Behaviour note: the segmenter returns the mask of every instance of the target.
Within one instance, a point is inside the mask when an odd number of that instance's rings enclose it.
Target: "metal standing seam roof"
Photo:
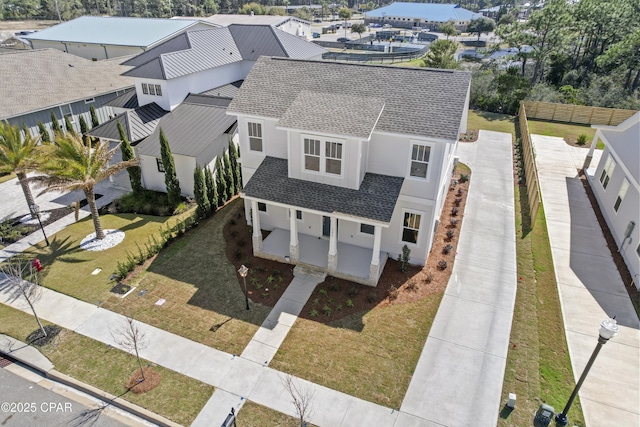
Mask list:
[[[228,27],[191,31],[177,36],[177,40],[172,39],[126,62],[127,65],[137,65],[134,69],[127,72],[126,76],[169,80],[186,75],[245,60],[255,60],[260,56],[287,56],[295,58],[311,58],[321,56],[326,50],[319,46],[267,25],[232,25]]]
[[[117,141],[121,140],[117,125],[118,121],[122,124],[128,139],[131,143],[135,143],[149,136],[155,129],[160,119],[168,113],[155,103],[151,103],[138,108],[134,110],[127,111],[104,123],[94,128],[87,132],[88,135]]]
[[[39,49],[35,50],[23,50],[0,54],[0,120],[54,107],[132,87],[135,80],[121,75],[130,68],[119,64],[121,57],[116,60],[92,61],[53,49]]]
[[[384,101],[379,98],[326,93],[320,93],[303,90],[293,101],[278,123],[279,127],[337,134],[365,139],[369,138],[384,108]],[[320,110],[323,114],[317,114]]]
[[[385,105],[374,130],[399,134],[457,140],[463,112],[465,111],[471,76],[469,72],[450,70],[440,70],[424,68],[408,68],[319,61],[296,60],[281,58],[262,57],[257,61],[228,109],[229,113],[282,119],[300,93],[306,90],[323,96],[328,94],[382,99]],[[313,122],[328,123],[335,114],[325,109],[313,112],[318,118],[309,118]],[[330,126],[326,132],[332,132]]]
[[[395,2],[391,4],[365,13],[365,16],[369,18],[378,18],[387,17],[387,19],[392,19],[392,17],[407,17],[425,19],[429,21],[440,22],[445,22],[450,20],[459,21],[468,21],[482,17],[482,14],[476,13],[463,8],[456,4],[411,3],[403,2]]]
[[[205,18],[199,18],[207,22],[223,26],[228,26],[234,24],[265,25],[269,25],[277,27],[291,20],[299,21],[302,23],[310,23],[291,16],[263,15],[228,14],[218,14]]]
[[[243,80],[239,80],[234,82],[211,89],[200,93],[201,95],[216,96],[220,97],[233,98],[237,93],[243,82]]]
[[[159,138],[160,127],[164,131],[171,148],[173,154],[196,157],[209,147],[214,140],[233,126],[237,119],[226,114],[226,110],[231,99],[227,98],[198,95],[189,95],[180,105],[161,119],[152,134],[137,145],[138,154],[161,158],[161,152]]]
[[[405,178],[368,173],[367,172],[358,190],[297,179],[288,177],[288,160],[266,156],[243,190],[243,194],[250,197],[304,208],[322,212],[342,214],[387,223],[391,221],[392,215]]]
[[[126,91],[126,92],[107,102],[103,105],[117,108],[121,108],[134,109],[139,107],[136,90],[131,89]]]
[[[146,47],[197,24],[197,20],[178,20],[147,18],[115,17],[83,16],[31,34],[24,37],[30,40],[64,41],[71,42]]]

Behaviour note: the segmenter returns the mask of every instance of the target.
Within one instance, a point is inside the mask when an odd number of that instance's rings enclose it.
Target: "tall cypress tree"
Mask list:
[[[64,119],[66,131],[72,134],[75,134],[75,131],[70,121],[69,116],[65,116]]]
[[[176,174],[174,160],[166,137],[161,127],[160,129],[160,133],[161,155],[162,161],[165,171],[165,182],[169,203],[173,208],[177,207],[181,200],[181,191],[179,181]]]
[[[99,122],[95,109],[93,105],[90,105],[90,114],[91,118],[92,128],[98,126],[99,126]]]
[[[38,126],[39,132],[41,136],[41,140],[43,143],[50,142],[51,139],[48,131],[45,125],[40,121],[38,121]]]
[[[86,120],[85,121],[84,116],[80,115],[79,118],[79,122],[81,134],[84,136],[88,131],[89,130],[88,127]]]
[[[216,160],[216,186],[218,193],[218,206],[222,206],[228,200],[227,195],[227,190],[226,183],[224,175],[224,170],[220,156],[218,156]]]
[[[224,154],[224,167],[225,171],[224,176],[227,188],[227,199],[231,199],[236,193],[234,179],[233,174],[234,176],[233,170],[231,166],[229,153],[228,152]]]
[[[235,186],[236,192],[240,192],[242,188],[242,181],[240,169],[240,165],[238,162],[239,155],[235,143],[232,141],[230,141],[229,148],[229,155],[232,168],[233,172]]]
[[[122,125],[118,120],[117,125],[119,133],[121,142],[121,146],[122,160],[125,161],[135,158],[134,152],[129,142]],[[143,188],[141,180],[141,167],[137,165],[127,168],[127,171],[129,175],[131,186],[134,193],[138,193],[142,192]]]
[[[60,124],[54,111],[51,111],[51,115],[52,127],[54,135],[54,138],[57,133],[61,133],[62,131]]]
[[[207,217],[211,209],[210,203],[208,199],[207,192],[203,171],[198,164],[194,171],[194,194],[197,205],[196,213],[199,218],[203,218]]]
[[[211,211],[209,212],[214,214],[219,204],[218,201],[218,195],[216,186],[212,171],[207,164],[204,170],[205,184],[206,184],[208,200],[209,200]]]

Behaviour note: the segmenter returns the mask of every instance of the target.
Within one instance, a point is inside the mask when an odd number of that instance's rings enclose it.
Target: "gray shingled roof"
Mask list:
[[[320,93],[304,90],[293,101],[278,123],[279,127],[352,136],[368,140],[384,107],[384,101],[379,98],[341,95],[341,94]]]
[[[126,62],[127,65],[135,65],[135,68],[125,73],[126,76],[169,80],[174,78],[245,60],[256,60],[260,55],[281,56],[306,59],[321,56],[326,50],[319,46],[267,25],[232,25],[228,27],[190,31],[166,42]]]
[[[384,100],[384,108],[374,130],[394,133],[457,140],[471,78],[471,73],[461,71],[352,64],[334,62],[298,60],[262,57],[256,63],[229,107],[230,114],[250,115],[282,119],[300,93],[305,90],[323,95],[328,94],[378,98]],[[334,113],[326,109],[313,112],[324,117],[310,120],[327,123]]]
[[[403,182],[405,178],[368,173],[367,172],[358,190],[297,179],[289,178],[287,160],[267,156],[263,161],[245,187],[242,193],[248,197],[285,204],[321,212],[342,214],[386,223],[390,222]]]
[[[156,104],[152,103],[133,110],[128,111],[90,130],[87,134],[91,136],[103,138],[117,141],[121,139],[117,127],[117,122],[121,123],[130,142],[135,143],[150,135],[155,129],[160,119],[168,113]]]
[[[235,97],[237,93],[243,82],[243,80],[239,80],[234,82],[205,91],[200,93],[202,95],[217,96],[231,98]]]
[[[131,89],[104,104],[105,106],[109,106],[113,107],[120,108],[134,109],[139,107],[136,90]]]
[[[36,50],[17,50],[13,52],[0,54],[0,120],[42,110],[63,104],[91,98],[134,86],[133,79],[120,75],[130,68],[119,64],[120,58],[116,60],[92,61],[54,49],[40,49]]]
[[[159,133],[161,127],[168,140],[173,154],[196,157],[209,147],[216,138],[230,129],[236,121],[235,117],[226,114],[226,108],[231,100],[230,98],[215,97],[200,95],[189,95],[180,105],[161,119],[153,133],[137,145],[137,150],[139,154],[161,158],[160,150]]]

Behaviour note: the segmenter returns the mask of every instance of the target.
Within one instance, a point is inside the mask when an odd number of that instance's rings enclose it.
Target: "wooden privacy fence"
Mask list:
[[[530,226],[533,230],[540,202],[540,193],[538,176],[535,161],[535,157],[527,120],[527,114],[524,101],[520,106],[519,115],[519,129],[521,138],[523,162],[528,196],[528,202],[530,214]]]
[[[567,104],[527,101],[522,101],[526,111],[526,117],[532,119],[549,120],[572,123],[596,125],[618,125],[637,112],[634,110],[629,110],[609,108],[585,106],[571,104]]]

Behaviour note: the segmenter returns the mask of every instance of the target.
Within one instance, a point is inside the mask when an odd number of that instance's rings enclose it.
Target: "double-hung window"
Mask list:
[[[411,157],[410,176],[415,177],[423,178],[427,178],[428,174],[428,168],[430,155],[430,151],[431,147],[427,145],[420,144],[412,143]]]
[[[304,156],[305,170],[320,172],[320,145],[321,141],[319,140],[304,138]]]
[[[629,181],[625,178],[622,183],[619,191],[618,195],[614,204],[614,209],[617,213],[621,204],[624,199],[629,186]]]
[[[342,153],[342,144],[337,142],[325,141],[325,147],[326,167],[325,169],[326,173],[341,175]]]
[[[262,123],[250,122],[248,124],[249,148],[252,151],[262,152],[263,150],[262,127]]]
[[[149,93],[150,95],[154,95],[154,96],[156,95],[155,90],[155,85],[151,84],[148,85]]]
[[[402,241],[409,243],[417,244],[421,222],[421,215],[417,213],[413,212],[404,212],[403,226],[402,231]]]
[[[149,84],[143,83],[142,82],[141,86],[143,94],[147,95],[149,94],[148,85]]]
[[[155,91],[157,96],[162,96],[162,92],[161,87],[160,85],[155,85]]]
[[[341,176],[342,174],[343,150],[343,142],[332,141],[319,137],[303,137],[303,154],[304,170],[308,171]]]
[[[606,161],[603,169],[601,174],[600,181],[604,189],[606,189],[615,168],[615,162],[612,157],[613,156],[609,155]]]

